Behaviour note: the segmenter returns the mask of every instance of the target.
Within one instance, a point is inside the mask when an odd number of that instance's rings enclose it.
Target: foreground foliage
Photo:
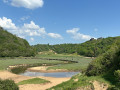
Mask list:
[[[69,81],[65,82],[62,83],[47,90],[94,90],[93,82],[95,81],[99,81],[102,85],[102,83],[107,83],[103,85],[106,86],[108,85],[106,84],[110,82],[106,82],[103,78],[99,77],[88,77],[84,75],[82,75],[81,73],[77,75],[72,77]]]
[[[110,50],[109,50],[104,54],[91,62],[86,71],[86,75],[89,76],[96,76],[100,75],[108,81],[110,81],[113,86],[112,88],[111,86],[112,90],[114,90],[113,87],[118,88],[120,89],[120,40],[119,40],[115,42],[112,46]]]
[[[0,90],[19,90],[19,87],[13,82],[15,81],[9,80],[0,80]]]

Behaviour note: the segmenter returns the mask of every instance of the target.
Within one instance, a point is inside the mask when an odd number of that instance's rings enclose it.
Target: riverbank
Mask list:
[[[65,69],[48,69],[49,67],[53,67],[51,66],[40,66],[38,67],[34,67],[26,69],[29,71],[35,72],[39,72],[48,73],[57,72],[71,72],[69,70]]]
[[[31,84],[19,85],[20,90],[33,90],[34,87],[34,90],[45,90],[52,87],[57,85],[63,82],[70,80],[70,78],[61,78],[47,77],[42,77],[44,76],[40,77],[42,76],[38,77],[39,78],[44,79],[50,81],[50,83],[42,84]],[[0,71],[0,78],[3,79],[10,79],[15,81],[15,83],[17,83],[21,81],[30,79],[35,78],[37,77],[32,77],[31,77],[19,75],[17,75],[7,71]]]

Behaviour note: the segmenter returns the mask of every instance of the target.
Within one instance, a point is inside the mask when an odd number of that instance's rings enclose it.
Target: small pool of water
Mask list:
[[[81,72],[57,72],[49,73],[37,72],[33,72],[27,71],[25,72],[20,74],[20,75],[27,76],[35,77],[36,76],[40,76],[51,77],[55,77],[59,78],[64,77],[72,77],[72,76],[77,74]]]

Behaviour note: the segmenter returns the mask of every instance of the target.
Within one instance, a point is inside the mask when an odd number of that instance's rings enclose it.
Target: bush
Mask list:
[[[114,73],[115,76],[118,81],[120,82],[120,70],[116,70]]]
[[[5,80],[0,80],[0,90],[19,90],[19,87],[15,84],[13,80],[7,80],[9,79]]]
[[[94,76],[103,74],[109,71],[113,71],[113,72],[118,69],[119,69],[120,57],[120,52],[119,54],[120,50],[119,44],[117,45],[113,45],[110,50],[109,50],[105,53],[98,57],[90,63],[88,67],[87,66],[86,75],[90,76]]]

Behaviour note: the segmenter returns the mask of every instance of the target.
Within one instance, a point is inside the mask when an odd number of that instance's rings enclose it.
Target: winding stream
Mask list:
[[[50,73],[36,72],[27,71],[25,72],[20,74],[20,75],[27,76],[36,77],[34,76],[39,76],[52,77],[60,78],[65,77],[71,77],[81,72],[54,72]]]

